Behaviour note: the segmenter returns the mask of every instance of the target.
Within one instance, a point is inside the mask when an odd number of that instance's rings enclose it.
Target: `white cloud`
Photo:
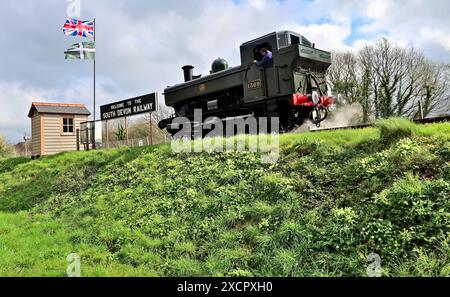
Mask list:
[[[267,0],[248,0],[248,4],[251,8],[255,8],[261,10],[263,10],[266,6],[268,2]]]
[[[1,132],[6,134],[7,139],[20,139],[24,132],[28,132],[30,129],[30,122],[25,120],[32,102],[35,101],[40,101],[44,100],[43,93],[38,91],[38,90],[26,88],[17,83],[0,83],[0,101],[3,107],[1,112],[0,121]]]
[[[349,37],[351,33],[351,24],[349,19],[345,22],[340,24],[316,24],[305,26],[294,25],[290,26],[292,30],[304,35],[313,42],[320,48],[326,50],[348,49],[349,47],[344,43],[345,39]]]
[[[421,0],[405,1],[383,0],[376,0],[370,1],[366,0],[367,9],[361,13],[372,20],[371,23],[360,27],[361,32],[370,33],[375,33],[380,32],[390,38],[403,45],[410,45],[425,51],[430,56],[441,61],[450,62],[450,49],[448,45],[450,30],[450,21],[448,17],[448,11],[450,11],[450,2],[447,0],[437,0],[431,1]],[[446,51],[439,51],[440,46]]]
[[[433,29],[429,27],[424,27],[426,28],[421,29],[419,35],[420,39],[426,41],[430,41],[440,45],[446,49],[446,50],[450,51],[450,32],[444,32],[441,30],[437,28]]]
[[[9,84],[1,83],[0,86],[0,98],[2,102],[8,102],[9,104],[7,111],[3,113],[0,119],[0,126],[3,127],[10,128],[16,126],[20,121],[20,117],[17,116],[17,114],[23,114],[27,112],[26,110],[27,106],[29,107],[33,101],[37,101],[42,100],[42,96],[34,90],[24,89],[16,83]]]
[[[389,6],[394,3],[392,1],[378,0],[373,0],[375,1],[371,1],[367,4],[366,13],[367,17],[375,19],[381,19],[386,16],[387,12],[388,13],[389,9],[393,8]]]
[[[10,83],[0,82],[0,102],[3,107],[0,113],[0,132],[6,135],[8,140],[19,141],[25,132],[30,136],[31,124],[30,120],[27,116],[31,106],[32,102],[59,102],[82,103],[86,105],[92,111],[92,82],[84,80],[74,80],[72,83],[78,86],[77,88],[68,88],[64,90],[38,88],[26,86],[16,82]],[[112,96],[102,87],[98,89],[97,94],[103,97]]]

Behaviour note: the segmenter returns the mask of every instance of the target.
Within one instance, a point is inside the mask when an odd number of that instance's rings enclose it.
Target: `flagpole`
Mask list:
[[[95,52],[93,63],[93,87],[94,85],[93,92],[94,90],[93,97],[93,102],[94,108],[93,112],[94,128],[92,133],[93,139],[93,149],[97,148],[96,147],[95,127],[96,123],[96,59],[97,53]],[[96,42],[96,20],[94,17],[94,45],[95,49],[97,48],[96,45],[95,40]]]

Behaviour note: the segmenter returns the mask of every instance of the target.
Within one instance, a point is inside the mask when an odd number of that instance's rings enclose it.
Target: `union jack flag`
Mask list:
[[[94,39],[95,35],[94,31],[95,23],[93,20],[87,21],[83,21],[72,18],[68,18],[65,23],[64,26],[63,31],[65,35],[76,36],[81,36],[86,37],[92,39]]]

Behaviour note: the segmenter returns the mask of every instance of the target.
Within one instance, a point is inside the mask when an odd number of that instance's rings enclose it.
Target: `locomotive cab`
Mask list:
[[[324,74],[327,68],[331,65],[331,61],[326,60],[318,61],[316,55],[318,51],[310,41],[301,35],[291,31],[284,31],[280,32],[275,32],[248,42],[241,45],[241,61],[242,65],[250,65],[244,76],[244,100],[246,104],[271,98],[287,97],[289,100],[293,94],[299,92],[299,85],[305,86],[306,75],[305,71],[313,70],[315,72],[319,70],[320,74]],[[252,64],[253,60],[258,60],[262,58],[259,52],[261,48],[267,48],[273,53],[273,66],[264,68]],[[314,54],[307,56],[305,55],[305,50],[311,51]],[[319,83],[323,86],[324,80]],[[329,53],[327,58],[331,60]],[[311,91],[312,88],[304,91]],[[325,89],[319,90],[325,92]]]

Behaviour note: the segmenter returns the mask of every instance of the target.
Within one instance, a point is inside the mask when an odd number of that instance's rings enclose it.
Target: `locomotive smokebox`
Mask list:
[[[193,80],[193,71],[194,67],[190,65],[185,65],[187,66],[182,67],[182,69],[184,73],[185,82],[187,82]]]

